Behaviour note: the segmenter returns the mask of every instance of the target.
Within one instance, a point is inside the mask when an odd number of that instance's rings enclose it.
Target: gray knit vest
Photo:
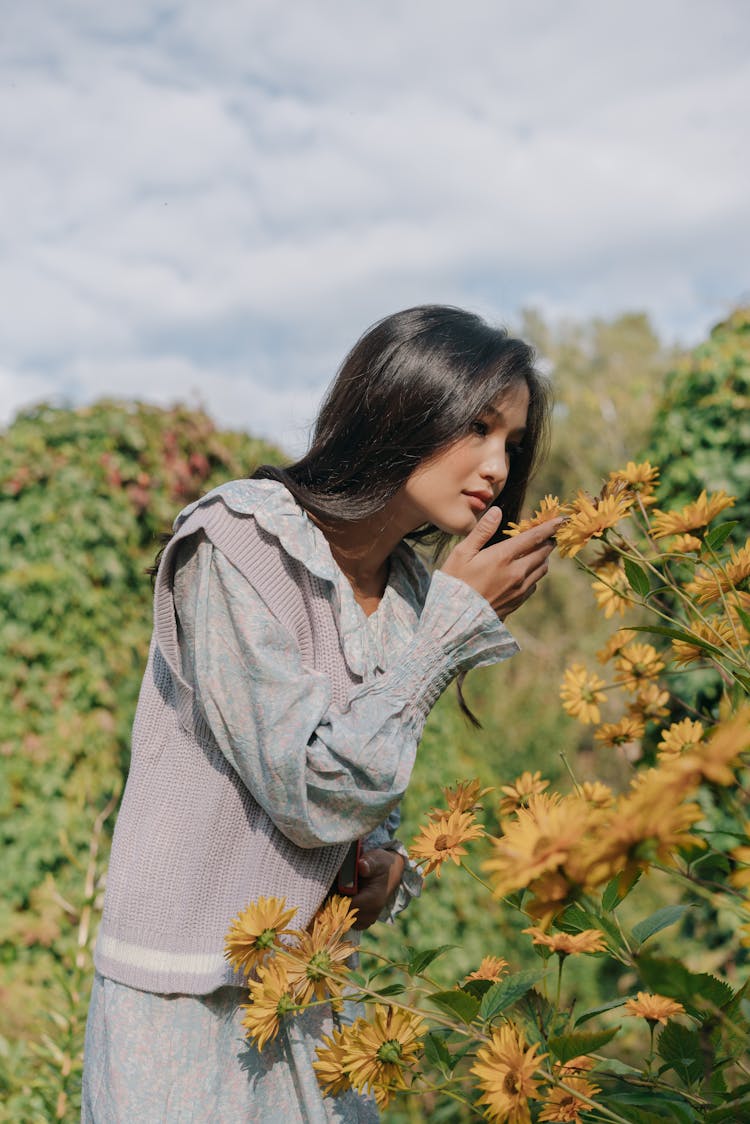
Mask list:
[[[172,588],[177,547],[187,537],[202,532],[248,580],[277,619],[297,641],[304,665],[325,674],[331,682],[333,702],[342,707],[358,679],[344,661],[333,605],[325,595],[325,583],[289,554],[251,518],[228,509],[220,498],[210,498],[190,513],[164,551],[155,584],[153,636],[133,726],[131,767],[114,835],[102,920],[94,958],[99,973],[140,990],[162,993],[206,994],[226,984],[242,985],[223,956],[224,937],[232,918],[251,901],[262,895],[283,897],[298,910],[293,925],[306,927],[329,890],[346,852],[346,843],[303,850],[284,836],[252,796],[219,749],[192,690],[182,675]]]

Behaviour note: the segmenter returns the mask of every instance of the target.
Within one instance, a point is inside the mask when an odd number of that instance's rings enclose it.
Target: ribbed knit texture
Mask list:
[[[306,927],[329,890],[346,852],[346,845],[304,849],[294,845],[275,826],[253,798],[217,746],[191,689],[182,677],[171,588],[176,547],[182,539],[201,530],[256,587],[299,644],[306,663],[329,676],[335,699],[343,705],[354,682],[341,653],[331,606],[314,586],[320,581],[287,555],[250,518],[233,515],[220,501],[200,506],[182,525],[162,556],[155,589],[154,635],[133,728],[131,769],[116,827],[95,964],[99,973],[134,987],[164,993],[206,994],[225,984],[242,982],[223,958],[224,937],[231,918],[257,896],[283,894],[298,911],[294,924]]]

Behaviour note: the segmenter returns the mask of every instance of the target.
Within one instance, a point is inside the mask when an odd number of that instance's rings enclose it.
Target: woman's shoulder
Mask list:
[[[209,524],[212,509],[220,508],[222,520],[234,517],[239,520],[251,517],[272,543],[322,579],[336,582],[338,573],[325,537],[282,483],[274,480],[238,479],[220,485],[181,511],[174,524],[174,531],[187,530],[187,524],[194,526]]]

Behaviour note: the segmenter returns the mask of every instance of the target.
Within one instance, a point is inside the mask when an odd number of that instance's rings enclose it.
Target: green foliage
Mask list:
[[[750,326],[750,308],[738,308],[729,318],[715,327],[709,338],[673,369],[667,378],[664,393],[654,416],[650,437],[645,446],[649,460],[661,466],[660,500],[676,507],[692,502],[704,488],[710,491],[724,490],[738,499],[732,513],[738,522],[743,541],[750,523]]]
[[[24,1080],[34,1104],[44,1102],[45,1066],[59,1073],[72,1067],[71,1091],[59,1084],[68,1099],[46,1105],[40,1118],[60,1118],[75,1111],[74,1089],[89,971],[82,972],[76,1001],[64,994],[76,957],[77,927],[92,901],[80,900],[95,818],[120,791],[128,761],[129,732],[149,641],[152,591],[145,572],[179,509],[217,484],[251,472],[261,460],[279,462],[279,451],[240,434],[218,433],[206,415],[181,408],[167,410],[136,404],[102,402],[76,411],[42,406],[19,416],[5,434],[0,454],[0,812],[4,861],[0,867],[0,950],[3,968],[5,1048],[0,1044],[0,1086],[11,1104]],[[16,1041],[33,1036],[47,1048],[26,1075],[18,1061]],[[39,982],[57,979],[56,998],[44,997]],[[56,1013],[51,1037],[41,1007]],[[60,1039],[69,1039],[70,1050],[59,1051]]]

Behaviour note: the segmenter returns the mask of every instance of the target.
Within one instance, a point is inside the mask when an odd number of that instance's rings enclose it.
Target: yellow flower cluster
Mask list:
[[[372,1022],[360,1017],[353,1024],[334,1031],[332,1036],[324,1036],[322,1046],[317,1049],[317,1060],[313,1064],[323,1093],[334,1094],[353,1088],[362,1093],[373,1093],[380,1109],[385,1108],[396,1091],[406,1089],[415,1064],[421,1052],[427,1025],[423,1019],[409,1012],[377,1004]]]
[[[335,1007],[339,1002],[349,969],[347,962],[356,949],[355,945],[344,939],[356,920],[357,910],[351,908],[349,899],[333,895],[319,911],[308,930],[296,930],[286,927],[297,910],[287,909],[284,899],[262,898],[251,904],[234,920],[226,937],[225,954],[230,963],[247,978],[248,1000],[242,1024],[259,1049],[277,1035],[283,1017],[296,1015],[302,1007],[314,1000],[330,999]]]
[[[721,725],[705,741],[694,728],[671,726],[662,739],[667,752],[656,767],[636,775],[627,791],[616,797],[603,785],[595,800],[591,788],[565,795],[538,793],[501,823],[501,836],[490,839],[493,854],[482,866],[489,875],[496,895],[501,897],[524,888],[530,893],[524,909],[544,927],[582,894],[597,889],[618,875],[623,889],[655,861],[669,866],[678,851],[703,847],[703,840],[691,830],[705,815],[693,796],[703,781],[724,786],[732,784],[743,755],[750,750],[750,704]]]

